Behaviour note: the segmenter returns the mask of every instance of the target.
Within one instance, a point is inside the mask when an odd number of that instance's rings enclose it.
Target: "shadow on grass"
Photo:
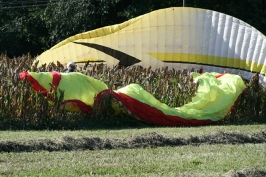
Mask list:
[[[107,118],[101,119],[97,119],[78,115],[80,116],[71,116],[70,118],[60,119],[48,119],[40,121],[41,120],[35,121],[27,121],[19,119],[12,119],[0,117],[0,130],[92,130],[107,129],[111,129],[115,130],[116,129],[135,128],[139,128],[158,127],[158,126],[148,123],[126,115],[114,116]]]
[[[114,130],[132,128],[136,128],[140,129],[143,128],[164,127],[166,126],[161,126],[148,123],[130,116],[124,114],[117,116],[111,116],[107,118],[93,118],[86,116],[76,115],[65,118],[40,120],[36,121],[24,121],[20,119],[12,119],[0,117],[0,130],[92,130],[107,129]],[[236,122],[224,119],[223,121],[216,122],[211,125],[222,126],[229,125],[248,125],[265,124],[265,121],[256,121],[258,122],[250,121],[240,121]],[[179,127],[186,127],[184,126],[176,126]],[[194,125],[190,127],[195,127]],[[250,119],[253,120],[255,119]]]

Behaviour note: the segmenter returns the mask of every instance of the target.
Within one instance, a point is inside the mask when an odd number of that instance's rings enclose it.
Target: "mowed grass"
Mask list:
[[[190,146],[136,149],[103,150],[97,151],[81,151],[59,152],[50,152],[44,151],[32,153],[2,153],[0,159],[0,174],[3,176],[177,176],[183,174],[191,174],[199,176],[217,176],[233,169],[240,170],[244,168],[257,167],[266,169],[266,165],[265,161],[266,155],[266,144],[245,144],[243,145],[212,145]]]
[[[89,130],[67,131],[62,130],[58,131],[0,131],[0,141],[15,141],[17,142],[22,141],[42,139],[46,139],[55,140],[62,137],[67,136],[74,137],[72,138],[88,137],[111,138],[122,139],[147,133],[155,132],[162,135],[167,136],[179,137],[198,136],[214,134],[220,131],[225,132],[233,132],[254,133],[264,131],[266,131],[266,124],[257,124],[255,125],[241,125],[221,126],[217,125],[217,126],[213,125],[209,126],[193,127],[165,127],[143,128],[127,128],[115,129],[115,127],[112,129],[101,129]]]
[[[173,147],[169,146],[154,148],[123,149],[101,150],[67,151],[52,152],[44,151],[16,153],[0,153],[0,176],[177,176],[186,174],[200,176],[218,176],[234,169],[238,170],[257,167],[266,169],[266,143],[262,144],[238,144],[234,145],[226,144],[205,145],[193,146],[193,145]],[[159,128],[123,129],[99,130],[65,131],[0,131],[0,141],[4,142],[9,141],[23,142],[28,140],[47,139],[55,140],[61,137],[67,136],[76,138],[83,137],[93,137],[119,139],[125,139],[146,133],[155,132],[170,137],[179,137],[200,136],[214,134],[219,131],[226,132],[241,132],[247,134],[266,131],[266,125],[249,125],[235,126],[211,126],[184,128]]]

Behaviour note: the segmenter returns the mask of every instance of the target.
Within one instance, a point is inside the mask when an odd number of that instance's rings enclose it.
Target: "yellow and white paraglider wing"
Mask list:
[[[230,72],[236,74],[241,74],[244,78],[250,79],[254,72],[260,73],[260,83],[266,83],[265,73],[266,71],[265,64],[266,52],[266,37],[257,30],[248,24],[234,17],[225,14],[210,10],[186,7],[172,7],[151,12],[117,25],[109,26],[78,34],[67,39],[41,54],[37,59],[40,65],[46,63],[60,61],[63,65],[70,61],[78,62],[93,61],[105,61],[107,65],[112,66],[118,64],[125,66],[136,64],[146,67],[151,67],[156,68],[166,66],[177,69],[202,69],[206,72]]]

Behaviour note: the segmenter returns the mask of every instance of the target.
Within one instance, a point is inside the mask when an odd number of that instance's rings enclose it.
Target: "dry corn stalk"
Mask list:
[[[47,98],[43,97],[41,93],[35,93],[31,88],[30,84],[25,81],[19,81],[18,74],[23,71],[46,72],[56,70],[60,72],[64,70],[63,66],[60,62],[45,64],[38,68],[37,65],[31,65],[35,59],[29,54],[19,57],[11,59],[1,53],[0,58],[0,119],[5,120],[22,122],[23,126],[31,124],[46,126],[47,124],[51,124],[60,120],[83,115],[64,111],[59,111],[60,104],[63,99],[63,92],[54,88],[53,96],[58,100],[52,107]],[[108,85],[109,89],[115,90],[125,86],[131,83],[137,83],[153,95],[160,101],[172,107],[179,107],[191,101],[197,91],[198,83],[194,83],[190,75],[188,70],[180,70],[170,69],[166,67],[160,68],[153,70],[150,68],[144,68],[140,66],[133,66],[126,68],[116,66],[112,67],[108,67],[103,64],[93,64],[88,62],[78,71],[87,75],[103,81]],[[250,82],[246,82],[247,87],[247,91],[240,95],[235,107],[224,120],[224,122],[245,122],[260,121],[265,122],[266,110],[266,88],[262,87],[258,84],[257,75],[254,75],[254,77]],[[110,105],[110,100],[113,100],[112,96],[104,95],[98,104],[106,107],[94,108],[94,116],[104,119],[113,114]],[[204,71],[200,70],[195,72],[201,73]]]

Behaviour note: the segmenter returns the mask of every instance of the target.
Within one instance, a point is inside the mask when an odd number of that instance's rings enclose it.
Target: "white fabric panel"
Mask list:
[[[244,38],[242,44],[241,52],[240,54],[240,58],[246,60],[247,54],[249,47],[250,40],[251,36],[251,29],[246,27],[245,25]]]
[[[208,53],[209,56],[215,56],[215,43],[217,39],[218,38],[219,38],[217,31],[219,20],[219,13],[217,12],[213,12],[212,15],[212,19],[210,28],[211,28],[209,35],[210,35]],[[221,47],[221,44],[219,44],[219,47]]]
[[[252,60],[257,62],[259,64],[257,65],[262,64],[263,64],[262,61],[262,57],[261,59],[262,53],[261,53],[263,46],[263,41],[264,41],[261,35],[258,35],[257,42],[254,52],[253,58]]]
[[[208,55],[209,48],[209,44],[211,40],[210,38],[210,34],[211,28],[210,28],[212,25],[212,11],[207,11],[205,15],[204,23],[203,38],[204,39],[203,46],[202,54],[204,55]]]
[[[228,58],[238,58],[236,54],[236,53],[237,40],[239,40],[238,37],[239,25],[237,23],[233,22],[231,25],[232,29],[231,27],[230,32],[229,42],[228,49]],[[238,67],[237,66],[237,64],[235,61],[234,63],[234,68]],[[235,18],[232,18],[232,22],[234,19]]]
[[[197,9],[197,28],[196,26],[197,32],[197,39],[196,37],[197,47],[196,52],[197,54],[202,53],[203,53],[203,41],[205,41],[204,38],[204,34],[203,36],[204,32],[203,33],[204,29],[205,19],[205,14],[203,10],[199,9]]]

